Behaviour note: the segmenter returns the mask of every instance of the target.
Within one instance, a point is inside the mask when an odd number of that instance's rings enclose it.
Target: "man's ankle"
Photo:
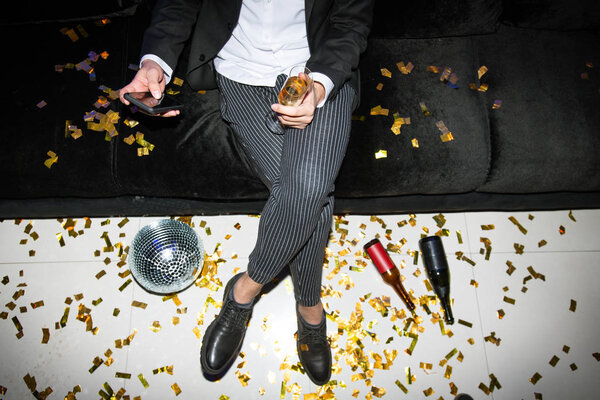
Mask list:
[[[238,279],[233,288],[232,292],[234,301],[237,303],[242,305],[251,303],[254,299],[260,292],[263,286],[256,282],[251,279],[246,272]]]
[[[314,306],[303,306],[298,303],[298,311],[302,317],[303,320],[310,325],[320,325],[323,319],[323,307],[321,301]]]

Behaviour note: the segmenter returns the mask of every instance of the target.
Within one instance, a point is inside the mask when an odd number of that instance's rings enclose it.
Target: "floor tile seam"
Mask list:
[[[600,249],[596,250],[561,250],[539,251],[525,251],[521,254],[518,254],[513,251],[494,251],[492,247],[491,255],[498,254],[505,254],[518,256],[523,255],[547,254],[566,253],[599,253]],[[482,255],[479,251],[477,252],[471,252],[472,255]]]
[[[135,296],[135,286],[133,286],[131,290],[131,301],[129,307],[129,324],[128,331],[127,335],[130,335],[132,333],[133,325],[133,303]],[[129,373],[129,360],[130,346],[127,346],[126,356],[125,361],[125,372]],[[128,379],[122,379],[123,383],[123,387],[126,391],[127,389],[127,383]]]
[[[487,373],[489,376],[490,372],[490,363],[485,344],[485,334],[483,328],[483,320],[481,310],[481,306],[477,290],[474,290],[475,294],[477,307],[477,313],[479,321],[480,335],[483,345],[483,355],[484,355]],[[466,244],[468,253],[471,258],[475,255],[471,250],[471,245],[469,227],[467,219],[467,213],[463,213],[464,222],[465,224]],[[475,279],[475,268],[471,268],[471,276],[474,281]],[[476,253],[479,254],[479,252]]]
[[[25,265],[30,264],[32,265],[37,264],[67,264],[88,263],[92,263],[96,264],[98,263],[105,264],[103,260],[41,260],[41,261],[38,260],[34,261],[0,261],[0,265],[7,265],[14,264]],[[110,264],[106,265],[109,266]]]

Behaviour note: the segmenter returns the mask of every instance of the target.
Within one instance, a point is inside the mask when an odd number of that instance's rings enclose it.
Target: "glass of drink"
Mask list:
[[[312,74],[310,70],[303,65],[298,65],[291,68],[285,81],[281,87],[278,96],[278,103],[287,106],[298,107],[302,102],[306,94],[312,89],[313,83]],[[270,131],[277,134],[284,134],[285,128],[279,120],[276,112],[271,112],[267,115],[266,124]]]

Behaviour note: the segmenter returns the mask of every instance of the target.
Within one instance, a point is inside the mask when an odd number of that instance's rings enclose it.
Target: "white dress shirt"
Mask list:
[[[305,14],[305,0],[243,0],[238,23],[234,29],[230,38],[214,60],[215,69],[220,74],[234,81],[249,85],[274,87],[278,74],[287,74],[293,65],[304,65],[310,56],[310,51],[307,38]],[[318,82],[325,86],[325,100],[333,88],[333,82],[324,74],[313,72],[313,80]],[[151,59],[160,64],[169,83],[173,70],[156,55],[149,54],[143,56],[141,61]],[[324,99],[317,107],[323,107]]]

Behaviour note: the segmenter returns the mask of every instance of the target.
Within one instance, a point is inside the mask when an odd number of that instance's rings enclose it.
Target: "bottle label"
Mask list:
[[[389,270],[395,267],[395,265],[390,258],[387,252],[379,241],[376,241],[374,244],[365,249],[380,273],[384,273]]]

